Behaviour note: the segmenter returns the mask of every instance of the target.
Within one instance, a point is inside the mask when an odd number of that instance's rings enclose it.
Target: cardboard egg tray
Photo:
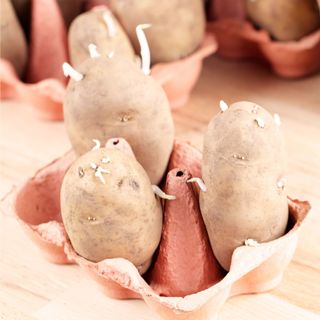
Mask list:
[[[271,39],[270,35],[263,29],[257,30],[250,21],[246,19],[245,5],[243,0],[211,0],[208,12],[209,21],[206,29],[216,37],[218,44],[218,53],[224,57],[234,59],[253,59],[269,64],[272,70],[278,75],[287,78],[294,78],[303,77],[318,72],[320,68],[320,29],[319,29],[297,41],[278,41]]]
[[[275,240],[254,246],[242,246],[234,250],[230,271],[221,273],[217,282],[206,289],[183,297],[161,296],[149,285],[147,280],[140,275],[136,267],[129,261],[122,258],[106,259],[98,263],[91,262],[78,255],[73,248],[64,229],[60,212],[60,189],[64,175],[75,159],[75,154],[71,151],[37,171],[35,175],[9,194],[3,201],[6,210],[10,210],[10,203],[16,217],[31,240],[38,246],[45,257],[53,263],[62,264],[76,263],[96,281],[107,296],[118,299],[142,299],[156,312],[164,319],[180,319],[205,320],[218,318],[219,310],[227,299],[236,295],[262,292],[272,289],[278,285],[282,278],[285,269],[292,258],[296,248],[300,229],[310,209],[309,202],[288,199],[290,217],[285,235]],[[201,176],[201,152],[186,143],[176,141],[169,164],[168,169],[177,168],[184,168],[193,176]],[[170,282],[170,274],[162,276]],[[178,268],[173,264],[173,270]],[[178,255],[175,261],[179,261]]]

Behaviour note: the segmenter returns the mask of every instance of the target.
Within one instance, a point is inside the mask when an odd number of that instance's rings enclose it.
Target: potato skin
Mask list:
[[[219,114],[211,120],[204,141],[202,169],[203,178],[207,188],[207,192],[200,192],[200,204],[201,210],[209,236],[212,248],[217,259],[224,269],[229,270],[232,254],[234,249],[244,244],[246,239],[253,239],[259,242],[266,242],[277,238],[284,234],[288,219],[288,207],[285,189],[277,187],[278,182],[284,177],[286,161],[283,138],[278,127],[275,123],[273,118],[265,109],[250,102],[245,101],[232,104],[228,110]],[[264,128],[259,127],[255,119],[262,118],[265,124]]]
[[[269,31],[274,38],[281,41],[298,40],[304,36],[309,34],[319,28],[320,28],[320,17],[319,8],[316,0],[258,0],[254,1],[250,0],[246,0],[247,11],[250,18],[259,26]]]
[[[160,241],[162,226],[162,210],[159,202],[153,193],[150,181],[144,170],[134,157],[117,150],[101,148],[87,153],[78,159],[71,167],[64,178],[61,190],[61,211],[64,225],[73,246],[77,253],[89,260],[97,262],[107,258],[123,257],[129,260],[138,267],[142,274],[149,266],[150,260]],[[105,185],[95,174],[95,170],[91,168],[91,163],[97,164],[111,172],[104,173]],[[102,163],[101,159],[106,157],[110,159],[110,163]]]
[[[19,23],[18,19],[15,13],[14,9],[10,0],[1,0],[1,35],[0,40],[1,48],[0,52],[1,54],[1,58],[8,60],[12,63],[19,77],[22,77],[26,68],[28,52],[27,44],[23,30]]]
[[[90,150],[93,145],[92,139],[99,139],[103,145],[111,137],[121,137],[126,139],[131,146],[137,159],[149,175],[150,179],[153,184],[159,183],[166,169],[173,145],[174,133],[174,126],[167,98],[163,90],[152,77],[146,76],[129,60],[115,56],[111,59],[104,57],[88,59],[76,69],[85,76],[82,80],[78,82],[71,80],[68,85],[64,105],[64,117],[67,131],[74,150],[80,155]]]
[[[152,24],[151,28],[145,30],[151,53],[151,59],[153,63],[174,61],[187,56],[197,49],[203,39],[205,28],[205,17],[203,0],[163,0],[156,3],[152,0],[112,0],[109,2],[111,8],[115,13],[129,36],[137,53],[141,50],[136,35],[135,29],[138,24],[148,23]]]
[[[113,51],[117,55],[122,55],[133,61],[135,58],[135,53],[128,37],[123,30],[123,29],[114,16],[112,15],[116,30],[116,34],[112,37],[110,37],[107,25],[103,19],[103,14],[111,11],[106,8],[99,8],[84,13],[78,16],[72,23],[69,30],[68,38],[68,42],[71,62],[73,66],[77,66],[90,57],[88,47],[91,43],[96,45],[99,53],[106,56]]]

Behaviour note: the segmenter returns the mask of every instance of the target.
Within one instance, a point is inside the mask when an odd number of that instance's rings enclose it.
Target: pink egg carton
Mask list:
[[[207,30],[213,34],[216,38],[219,46],[218,53],[223,57],[235,59],[253,59],[260,60],[269,64],[274,72],[280,76],[288,78],[296,78],[306,76],[315,73],[320,70],[320,30],[317,30],[297,41],[278,41],[272,40],[269,34],[264,30],[257,30],[249,20],[246,20],[246,14],[244,0],[211,0],[208,15],[210,20],[207,25]]]
[[[190,96],[192,90],[199,78],[201,72],[204,59],[214,53],[218,49],[217,43],[213,35],[207,32],[199,48],[195,52],[188,56],[177,61],[166,63],[159,63],[154,65],[151,69],[151,74],[162,86],[167,95],[172,110],[176,110],[186,104]]]
[[[27,83],[20,80],[12,66],[8,61],[0,59],[0,82],[2,89],[0,99],[14,98],[29,104],[40,118],[51,120],[63,120],[63,102],[67,80],[62,71],[62,64],[68,60],[67,31],[59,8],[55,0],[32,0],[31,27],[28,68],[26,75]],[[203,59],[216,51],[217,44],[213,35],[207,33],[198,49],[189,56],[174,62],[157,64],[152,67],[151,74],[166,92],[172,109],[176,109],[183,106],[187,101],[192,90],[201,72]],[[102,5],[100,0],[87,0],[87,8],[91,9],[97,5]]]
[[[221,277],[220,281],[206,289],[184,297],[167,297],[158,295],[141,275],[130,261],[121,258],[111,259],[106,259],[98,263],[94,263],[85,259],[77,254],[69,241],[62,222],[60,211],[60,189],[64,175],[75,159],[75,154],[71,151],[42,168],[21,186],[9,194],[3,201],[2,206],[8,211],[11,200],[12,208],[17,219],[33,242],[37,245],[48,260],[57,264],[76,263],[87,272],[92,279],[97,282],[107,296],[118,299],[143,299],[147,304],[151,308],[164,319],[202,320],[215,319],[218,315],[219,311],[228,298],[242,294],[263,292],[274,288],[280,283],[285,269],[292,258],[297,245],[300,229],[310,209],[310,204],[305,201],[293,200],[288,198],[290,217],[286,234],[275,240],[254,246],[242,246],[234,250],[230,271]],[[201,176],[201,152],[184,142],[176,142],[170,161],[168,169],[175,168],[185,168],[194,176]]]

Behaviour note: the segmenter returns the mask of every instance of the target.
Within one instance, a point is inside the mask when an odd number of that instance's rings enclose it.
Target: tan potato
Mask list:
[[[135,60],[135,53],[128,37],[123,30],[123,29],[116,19],[107,8],[98,8],[79,15],[73,22],[70,27],[68,37],[70,58],[72,65],[77,66],[89,57],[89,53],[88,48],[89,44],[93,44],[97,46],[97,49],[100,54],[106,56],[112,52],[116,55],[121,55],[133,61]],[[109,28],[103,17],[109,14],[112,23],[114,28]]]
[[[266,30],[276,39],[282,41],[298,40],[304,36],[309,34],[319,28],[320,28],[320,17],[319,8],[316,0],[298,0],[294,1],[290,0],[246,0],[247,11],[249,16],[257,25]]]
[[[129,1],[123,0],[110,0],[110,5],[129,36],[137,52],[141,50],[136,36],[135,29],[138,24],[143,24],[147,23],[152,25],[151,28],[145,30],[151,53],[151,57],[152,63],[165,62],[174,61],[187,56],[197,49],[203,39],[205,28],[205,17],[203,0],[166,0],[155,2],[151,0],[133,0]]]
[[[23,76],[26,66],[27,62],[28,50],[26,41],[25,36],[15,13],[14,9],[10,0],[1,0],[1,35],[0,39],[1,49],[1,58],[5,59],[11,62],[16,70],[17,74],[21,77]]]
[[[86,60],[78,67],[78,71],[85,76],[81,81],[71,80],[68,85],[64,103],[64,118],[69,137],[74,149],[78,155],[88,152],[92,147],[92,139],[98,139],[104,144],[109,139],[115,136],[125,138],[131,146],[137,158],[148,174],[153,185],[159,183],[166,169],[173,145],[174,133],[174,126],[167,98],[161,86],[150,76],[146,76],[131,62],[124,58],[115,56],[111,59],[102,57]]]
[[[284,177],[286,165],[286,160],[283,137],[273,118],[265,109],[251,102],[239,102],[230,106],[228,110],[219,114],[211,120],[204,141],[202,169],[203,179],[207,187],[207,192],[201,192],[200,197],[201,210],[209,236],[212,248],[217,259],[224,269],[229,270],[232,254],[235,248],[245,244],[245,240],[251,239],[261,242],[269,241],[277,238],[284,234],[288,219],[288,208]]]
[[[150,181],[144,170],[134,157],[117,150],[101,148],[87,153],[78,159],[71,167],[64,178],[61,190],[61,211],[64,225],[73,247],[78,254],[91,261],[98,262],[104,259],[121,257],[130,260],[138,269],[140,273],[145,272],[150,264],[152,256],[160,241],[162,226],[162,210],[159,202],[153,193]],[[99,168],[103,168],[99,178]]]

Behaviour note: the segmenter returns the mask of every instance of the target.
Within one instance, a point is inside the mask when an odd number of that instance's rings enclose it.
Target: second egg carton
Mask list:
[[[244,0],[211,0],[208,13],[209,19],[206,29],[216,37],[218,44],[218,53],[224,57],[234,59],[252,59],[259,60],[270,65],[272,69],[277,75],[287,78],[296,78],[303,77],[320,71],[320,29],[317,30],[297,41],[277,41],[272,39],[267,31],[260,29],[256,29],[250,21],[246,19],[246,14]]]

